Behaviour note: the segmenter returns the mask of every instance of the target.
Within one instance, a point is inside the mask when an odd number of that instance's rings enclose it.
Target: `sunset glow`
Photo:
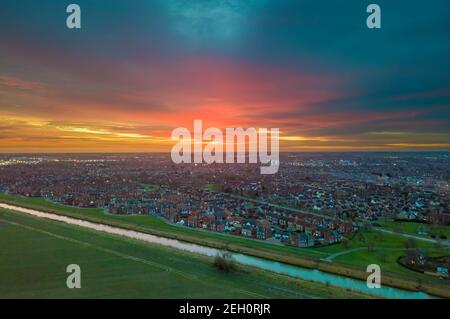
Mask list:
[[[10,4],[0,15],[2,23],[0,49],[0,152],[139,152],[168,151],[173,143],[170,139],[170,132],[177,127],[191,127],[194,119],[202,119],[207,127],[253,127],[280,128],[280,147],[285,151],[316,150],[342,150],[449,149],[449,110],[450,96],[448,64],[442,64],[440,57],[449,53],[448,32],[429,37],[420,44],[412,38],[398,43],[394,38],[382,39],[378,33],[366,33],[365,25],[343,24],[336,32],[332,26],[338,24],[339,11],[346,9],[347,15],[357,14],[358,6],[343,5],[328,11],[292,3],[283,6],[283,12],[289,19],[280,20],[277,16],[278,4],[271,1],[251,2],[237,6],[225,2],[215,10],[204,4],[198,4],[195,14],[180,1],[137,2],[126,17],[120,15],[121,4],[111,4],[107,12],[97,5],[82,0],[80,4],[86,12],[84,29],[72,32],[60,24],[61,8],[50,1],[38,2],[46,9],[47,15],[35,15],[34,2]],[[414,27],[413,22],[398,18],[389,34]],[[407,56],[391,56],[393,51],[409,51]],[[441,23],[440,16],[429,16],[430,23]],[[312,10],[319,19],[309,20]],[[419,60],[421,65],[420,69],[413,67]],[[132,24],[127,19],[131,16],[135,17]],[[372,53],[371,46],[380,48]],[[258,12],[258,19],[250,12]]]

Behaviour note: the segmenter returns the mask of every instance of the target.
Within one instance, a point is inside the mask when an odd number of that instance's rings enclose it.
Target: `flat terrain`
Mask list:
[[[138,227],[140,231],[150,230],[159,231],[164,235],[169,235],[174,238],[184,239],[190,241],[195,239],[200,240],[205,244],[219,245],[221,247],[228,245],[234,244],[256,249],[270,253],[283,253],[300,256],[323,258],[328,254],[311,249],[301,249],[281,245],[277,245],[261,241],[248,239],[242,237],[226,235],[198,229],[194,229],[182,226],[178,226],[169,224],[162,219],[157,217],[144,215],[140,216],[124,216],[105,214],[103,210],[97,208],[89,209],[66,206],[55,203],[39,198],[31,198],[7,195],[0,192],[0,201],[30,208],[62,214],[73,217],[88,219],[97,222],[112,222],[120,226],[125,226],[128,228],[134,228]]]
[[[0,209],[0,298],[237,298],[308,298],[365,297],[364,295],[332,287],[291,278],[241,266],[233,273],[223,273],[214,268],[212,258],[192,255],[162,246],[145,243],[57,222],[37,218],[23,214]],[[81,289],[67,289],[66,284],[66,267],[70,264],[80,264],[82,274]]]
[[[434,293],[439,295],[448,293],[450,285],[448,280],[440,280],[431,276],[418,273],[402,267],[396,261],[399,256],[406,254],[407,249],[413,249],[418,247],[433,256],[441,256],[450,254],[449,247],[424,241],[414,241],[413,248],[409,247],[411,240],[395,233],[384,233],[373,230],[365,230],[358,234],[346,244],[339,244],[318,248],[298,248],[279,245],[200,230],[177,226],[169,224],[157,217],[151,216],[118,216],[105,214],[102,209],[86,209],[64,206],[39,198],[29,198],[0,194],[0,201],[69,216],[136,230],[219,248],[224,248],[257,256],[281,261],[311,268],[316,267],[322,270],[358,278],[365,278],[367,264],[380,264],[383,274],[395,279],[389,284],[407,289],[414,289],[427,285],[427,291],[433,292],[435,287],[439,290]],[[399,223],[400,227],[404,227],[405,231],[413,226]],[[393,228],[392,221],[386,229]]]
[[[394,232],[407,234],[428,239],[434,239],[441,240],[450,239],[450,227],[446,226],[438,225],[432,225],[414,222],[401,222],[389,220],[383,220],[378,223],[385,229],[390,230]]]

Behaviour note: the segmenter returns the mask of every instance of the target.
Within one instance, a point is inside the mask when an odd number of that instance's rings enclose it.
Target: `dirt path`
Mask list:
[[[329,256],[321,260],[327,261],[331,261],[336,257],[347,254],[352,253],[356,251],[360,251],[368,248],[366,247],[359,247],[355,248],[347,250],[332,254]]]

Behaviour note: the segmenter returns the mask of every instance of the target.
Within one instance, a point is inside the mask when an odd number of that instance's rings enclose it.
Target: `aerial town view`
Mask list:
[[[330,1],[328,7],[311,0],[255,1],[124,1],[15,1],[5,0],[0,12],[0,299],[171,299],[175,300],[312,299],[450,299],[450,48],[450,3],[438,0],[439,6],[424,6],[423,0],[408,1],[409,6],[390,2]],[[271,315],[270,303],[248,303],[222,308],[174,304],[177,313],[212,317],[216,314]]]

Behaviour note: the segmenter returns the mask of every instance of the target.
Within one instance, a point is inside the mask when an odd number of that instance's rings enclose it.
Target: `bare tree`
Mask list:
[[[361,242],[365,242],[365,237],[363,231],[359,231],[357,237],[358,235],[358,241]]]
[[[236,266],[231,254],[227,252],[226,253],[222,253],[217,255],[214,260],[214,267],[223,272],[230,272],[236,269]]]
[[[341,241],[342,245],[344,248],[348,248],[349,243],[349,239],[345,237],[343,237]]]

